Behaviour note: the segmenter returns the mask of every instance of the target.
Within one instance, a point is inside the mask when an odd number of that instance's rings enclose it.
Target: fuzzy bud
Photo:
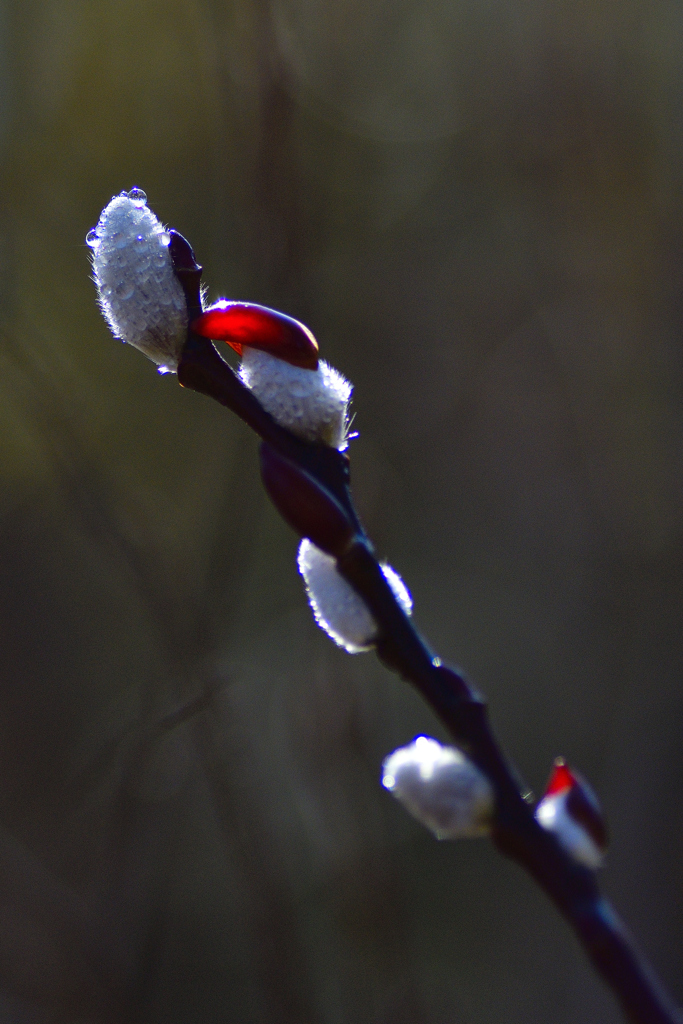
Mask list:
[[[266,352],[245,345],[239,374],[243,382],[255,395],[261,404],[279,424],[303,440],[311,442],[321,442],[343,451],[347,448],[348,407],[353,386],[336,370],[321,359],[316,370],[295,366]]]
[[[335,642],[349,653],[359,653],[372,649],[378,635],[378,627],[369,610],[361,598],[337,570],[335,559],[318,548],[307,538],[300,543],[298,555],[298,568],[305,581],[308,599],[317,623]],[[382,571],[397,599],[407,614],[411,613],[412,601],[409,593],[399,575],[389,565],[381,565]]]
[[[146,196],[139,188],[115,196],[102,212],[97,226],[89,232],[85,242],[93,249],[93,268],[99,303],[106,321],[115,336],[139,349],[164,370],[175,371],[185,342],[188,322],[187,304],[182,287],[174,272],[169,249],[170,235],[146,204]]]
[[[419,735],[411,744],[396,750],[383,761],[382,785],[398,799],[415,818],[432,831],[438,839],[474,838],[487,835],[490,830],[494,806],[494,796],[492,787],[485,775],[459,749],[443,746],[434,739]]]
[[[282,313],[256,304],[222,299],[201,313],[190,325],[193,332],[207,338],[226,341],[242,358],[239,376],[277,423],[305,441],[320,442],[344,451],[348,443],[348,408],[352,387],[339,372],[318,358],[318,342],[305,325]]]
[[[557,758],[545,793],[535,810],[535,816],[541,826],[554,834],[560,844],[573,859],[584,866],[594,870],[601,866],[608,843],[608,834],[602,810],[595,794],[585,779],[568,767],[562,759]]]

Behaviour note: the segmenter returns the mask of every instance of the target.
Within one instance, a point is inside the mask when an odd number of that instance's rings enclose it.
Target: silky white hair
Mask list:
[[[348,407],[353,386],[333,367],[321,360],[316,370],[297,367],[269,353],[245,345],[239,374],[242,380],[253,392],[261,404],[279,424],[305,441],[319,441],[343,451],[347,448]]]
[[[309,539],[303,539],[300,545],[298,555],[298,568],[305,581],[307,594],[316,622],[335,642],[349,653],[358,653],[372,649],[377,636],[378,627],[369,610],[361,598],[337,570],[335,559],[318,548]],[[411,597],[400,576],[389,565],[381,565],[382,571],[395,595],[406,613],[410,615],[412,608]]]
[[[145,193],[135,188],[113,198],[102,212],[98,224],[89,233],[85,242],[93,249],[93,269],[100,307],[114,336],[139,349],[164,370],[175,371],[184,345],[188,323],[187,305],[182,287],[174,272],[169,249],[170,235],[147,205]]]
[[[438,839],[471,838],[489,834],[494,802],[493,789],[485,775],[458,748],[442,745],[437,740],[420,735],[411,744],[397,749],[383,761],[382,785],[397,798],[415,818],[432,831]]]

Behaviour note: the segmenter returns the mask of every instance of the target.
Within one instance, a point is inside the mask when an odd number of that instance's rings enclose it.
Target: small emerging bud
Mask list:
[[[382,785],[394,795],[416,819],[432,831],[438,839],[474,838],[487,835],[490,831],[494,805],[493,788],[484,774],[459,749],[443,746],[434,739],[419,735],[411,744],[396,750],[383,761]]]
[[[335,642],[349,653],[359,653],[372,649],[378,635],[378,627],[369,610],[361,598],[337,570],[335,559],[318,548],[307,538],[300,543],[298,555],[298,568],[305,581],[308,599],[317,623]],[[381,569],[397,599],[407,614],[411,613],[412,601],[409,593],[399,575],[389,565],[382,565]]]
[[[89,232],[85,242],[93,248],[93,268],[99,303],[105,318],[115,336],[139,349],[164,370],[175,371],[185,342],[188,320],[186,299],[180,283],[174,272],[169,249],[170,235],[146,204],[146,196],[140,189],[134,188],[113,198],[102,212],[97,226]]]
[[[566,765],[563,759],[557,758],[544,795],[536,808],[535,817],[543,827],[554,833],[559,843],[574,860],[593,870],[601,866],[608,843],[608,834],[602,810],[595,794],[585,779]]]

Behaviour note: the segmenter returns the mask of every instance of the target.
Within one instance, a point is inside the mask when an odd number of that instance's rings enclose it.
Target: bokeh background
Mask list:
[[[670,987],[683,1000],[683,721],[681,593],[683,558],[683,64],[683,11],[666,0],[114,0],[2,0],[0,15],[0,1022],[23,1024],[225,1021],[252,1024],[616,1024],[620,1016],[565,925],[524,875],[482,842],[439,845],[378,786],[382,757],[421,731],[444,734],[420,699],[367,654],[352,658],[335,649],[312,622],[295,566],[296,539],[268,504],[258,478],[255,438],[235,418],[111,338],[96,307],[84,237],[112,195],[136,185],[146,189],[153,211],[192,240],[213,299],[222,294],[279,307],[311,325],[328,359],[355,382],[354,492],[370,534],[413,591],[417,622],[444,658],[463,666],[489,698],[495,729],[530,785],[539,793],[555,756],[565,754],[600,792],[614,835],[603,883]]]

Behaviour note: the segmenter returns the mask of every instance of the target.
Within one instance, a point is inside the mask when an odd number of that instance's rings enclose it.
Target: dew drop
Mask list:
[[[95,248],[99,242],[99,237],[96,228],[92,228],[88,233],[86,237],[86,244],[91,247]]]
[[[158,373],[162,375],[166,374],[171,373],[173,372],[170,367],[169,367],[162,365],[158,366]]]
[[[134,202],[139,205],[145,205],[147,201],[147,197],[145,192],[141,189],[137,187],[133,187],[128,193],[128,198]]]
[[[163,246],[168,246],[170,243],[170,234],[164,230],[159,237],[160,241]]]

